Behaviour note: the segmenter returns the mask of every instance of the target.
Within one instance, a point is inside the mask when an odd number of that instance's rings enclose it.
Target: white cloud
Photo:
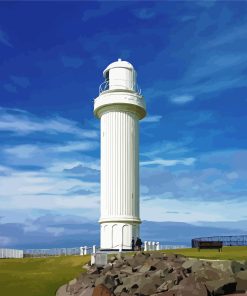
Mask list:
[[[3,152],[11,155],[17,157],[15,158],[24,159],[28,159],[39,158],[45,155],[48,158],[52,158],[55,156],[53,155],[58,155],[62,153],[68,153],[80,151],[91,151],[97,149],[99,145],[99,143],[95,141],[85,141],[85,140],[80,142],[76,141],[71,141],[67,142],[63,145],[50,145],[46,144],[36,145],[26,144],[9,147],[3,149]]]
[[[94,130],[87,130],[80,128],[76,122],[61,117],[47,118],[40,118],[22,110],[19,111],[16,109],[11,110],[11,109],[0,108],[0,130],[5,131],[11,132],[23,135],[26,135],[31,133],[40,132],[51,134],[57,134],[61,133],[70,134],[74,136],[82,137],[87,138],[97,138],[98,132]]]
[[[29,158],[41,151],[42,151],[38,146],[34,145],[26,144],[27,145],[22,145],[14,146],[7,148],[6,148],[3,150],[4,152],[12,155],[19,158]]]
[[[12,243],[13,243],[12,239],[8,237],[4,236],[0,236],[1,247],[7,246],[11,244]]]
[[[178,96],[173,96],[170,98],[171,102],[175,103],[176,104],[181,104],[181,105],[192,101],[194,100],[194,96],[190,95],[182,95]]]
[[[141,202],[141,217],[143,220],[160,221],[186,222],[190,223],[198,221],[236,221],[242,219],[246,214],[247,201],[243,201],[241,204],[240,208],[238,200],[226,201],[203,201],[197,200],[196,202],[193,200],[182,200],[177,197],[173,199],[169,198],[162,198],[162,196],[151,196],[148,200]],[[179,213],[171,213],[174,211]],[[187,212],[191,212],[188,216]]]
[[[236,26],[231,28],[231,30],[228,30],[224,33],[226,34],[221,34],[219,37],[217,34],[217,37],[209,41],[207,45],[206,44],[206,49],[220,46],[224,46],[227,44],[232,43],[232,44],[237,41],[245,40],[246,36],[247,24],[245,23],[240,26]]]
[[[62,172],[65,170],[70,170],[76,167],[83,167],[99,171],[100,169],[100,164],[98,159],[89,159],[91,160],[83,161],[74,161],[76,160],[60,161],[52,162],[48,169],[47,170],[51,172]]]
[[[63,175],[58,173],[57,174],[44,171],[40,172],[21,172],[13,170],[7,175],[1,176],[0,181],[0,186],[1,190],[0,194],[0,198],[7,198],[11,199],[12,197],[19,198],[19,203],[22,203],[22,198],[25,196],[32,196],[33,199],[40,195],[47,195],[54,196],[58,195],[68,197],[68,201],[69,200],[74,191],[80,189],[86,190],[93,193],[99,193],[99,184],[96,182],[91,182],[80,180],[76,178],[67,178]]]
[[[193,165],[196,160],[195,158],[191,158],[177,159],[169,160],[158,158],[160,159],[156,159],[148,161],[143,161],[140,163],[142,167],[143,166],[154,165],[167,166],[184,165],[188,166]]]
[[[62,227],[47,227],[45,228],[47,232],[52,234],[56,237],[57,237],[63,234],[65,229]]]
[[[149,123],[158,122],[162,119],[162,115],[147,115],[147,117],[145,117],[142,121],[141,119],[141,123]]]
[[[228,179],[232,180],[237,179],[238,179],[239,175],[235,172],[231,172],[226,175]]]
[[[17,197],[13,196],[10,198],[1,198],[1,204],[0,209],[5,210],[18,210],[22,209],[23,210],[32,209],[57,211],[64,210],[75,210],[79,209],[83,210],[83,209],[87,210],[87,211],[94,209],[99,209],[99,195],[89,195],[79,196],[79,195],[68,198],[63,196],[55,195],[57,196],[51,195],[40,195],[38,196],[23,196],[21,199]],[[88,218],[91,213],[88,212]]]
[[[89,141],[79,142],[73,141],[75,142],[70,141],[72,142],[69,142],[64,145],[51,147],[51,149],[57,152],[64,152],[81,151],[88,151],[97,149],[99,145],[98,142],[94,141]]]

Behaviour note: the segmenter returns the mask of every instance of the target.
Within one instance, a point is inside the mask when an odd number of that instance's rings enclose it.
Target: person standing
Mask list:
[[[141,251],[142,242],[140,238],[138,236],[135,244],[137,248],[138,251]]]
[[[134,251],[135,247],[135,241],[133,236],[132,238],[131,244],[132,248],[132,251]]]

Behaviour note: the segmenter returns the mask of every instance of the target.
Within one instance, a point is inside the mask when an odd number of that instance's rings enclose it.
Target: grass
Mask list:
[[[89,255],[85,256],[66,256],[42,258],[7,259],[0,259],[0,279],[1,295],[8,296],[54,296],[56,291],[59,287],[77,276],[83,271],[82,266],[89,261],[90,257]],[[247,260],[247,247],[224,247],[223,252],[219,252],[216,250],[201,250],[200,252],[196,249],[161,250],[164,253],[172,253],[181,254],[190,257],[211,259],[234,260]]]
[[[43,258],[34,258],[12,259],[0,259],[0,279],[1,295],[10,296],[14,295],[23,296],[54,296],[57,289],[62,285],[77,276],[83,271],[82,266],[91,259],[88,254],[87,256],[66,256]]]
[[[194,249],[190,248],[173,250],[164,250],[161,252],[168,253],[174,253],[183,255],[187,257],[195,258],[210,259],[231,260],[247,260],[247,246],[233,246],[229,247],[223,247],[223,248],[222,252],[218,252],[218,250],[209,249],[209,250],[206,249],[198,251],[198,250],[194,248]]]

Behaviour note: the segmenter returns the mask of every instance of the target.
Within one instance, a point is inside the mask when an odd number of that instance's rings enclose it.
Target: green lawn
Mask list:
[[[233,260],[247,260],[247,246],[233,246],[231,247],[223,247],[223,248],[222,252],[218,252],[218,250],[202,250],[198,251],[197,249],[188,248],[186,249],[168,250],[164,250],[161,252],[168,252],[166,253],[173,252],[179,254],[181,254],[187,257],[199,258],[212,259]]]
[[[5,259],[0,259],[0,294],[6,296],[54,296],[57,289],[59,287],[70,280],[74,278],[83,271],[82,266],[91,259],[88,254],[87,256],[67,256],[44,258]],[[193,257],[213,259],[245,260],[247,260],[247,247],[224,247],[223,252],[219,252],[216,250],[201,250],[199,253],[197,249],[162,250],[163,253],[169,253],[171,252],[184,255],[188,257]]]
[[[72,279],[78,275],[83,271],[82,266],[91,259],[89,255],[87,256],[67,256],[44,258],[35,258],[13,259],[0,259],[0,294],[6,296],[53,296],[58,287]]]

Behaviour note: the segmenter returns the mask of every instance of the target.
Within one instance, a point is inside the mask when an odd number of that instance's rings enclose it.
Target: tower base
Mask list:
[[[124,250],[132,250],[132,238],[136,239],[139,235],[139,223],[123,222],[115,222],[111,221],[113,222],[102,222],[101,224],[101,228],[100,249],[105,250],[110,250],[112,251],[121,249]]]

